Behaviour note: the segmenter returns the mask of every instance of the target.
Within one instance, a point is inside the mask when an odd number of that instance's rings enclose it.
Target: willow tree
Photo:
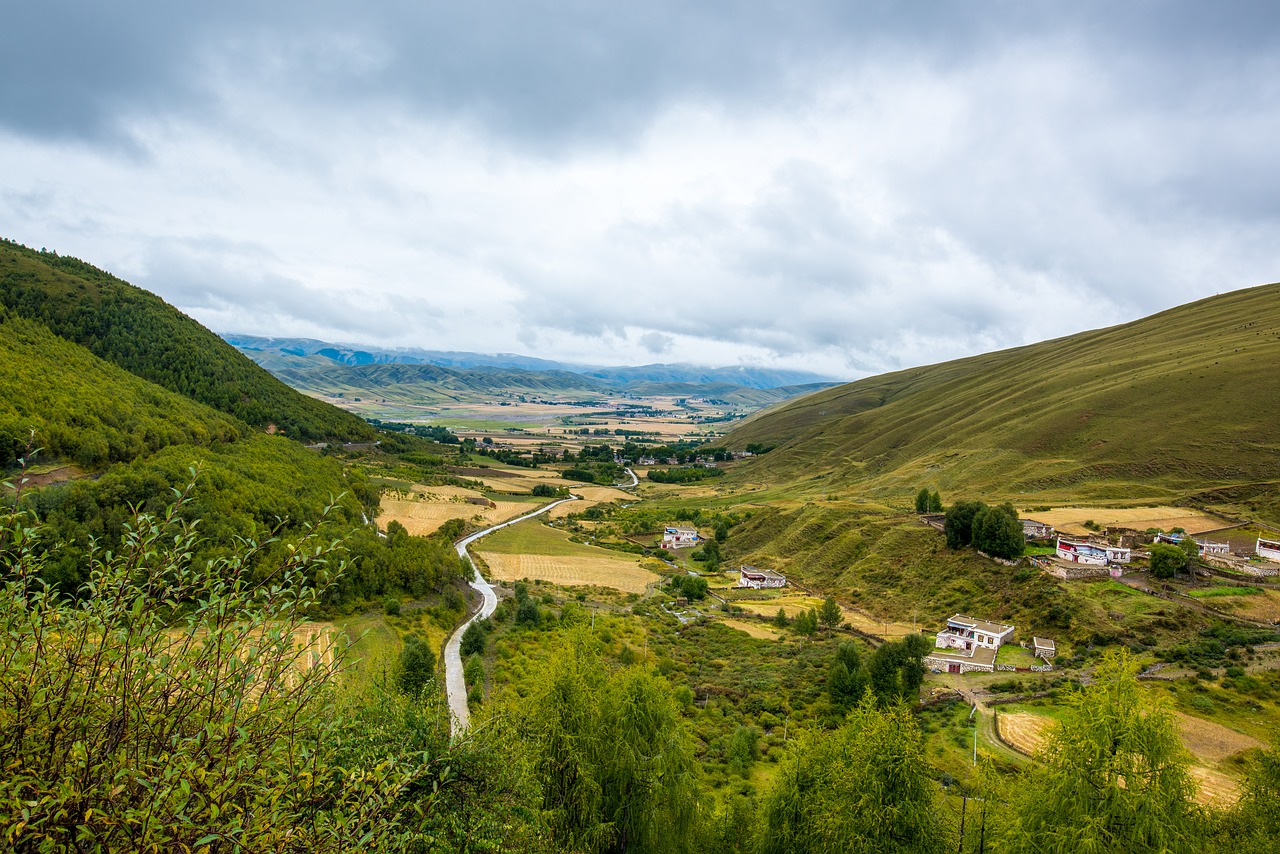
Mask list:
[[[1195,786],[1189,772],[1190,758],[1179,741],[1172,714],[1162,705],[1144,696],[1136,677],[1138,666],[1126,650],[1108,652],[1096,669],[1094,683],[1071,695],[1069,715],[1052,731],[1040,758],[1043,764],[1018,783],[1012,815],[1002,834],[1000,851],[1075,854],[1122,851],[1183,852],[1199,850],[1204,827],[1201,814],[1192,801]]]
[[[522,735],[528,743],[542,788],[542,804],[554,843],[564,850],[603,852],[679,852],[688,848],[697,806],[696,767],[691,738],[683,723],[669,683],[640,665],[613,672],[607,667],[598,642],[585,628],[572,631],[563,650],[547,665],[542,690],[530,696],[520,709]]]
[[[872,854],[919,854],[942,851],[945,845],[933,783],[925,757],[923,738],[915,718],[905,704],[879,710],[869,695],[849,715],[843,727],[831,733],[808,733],[802,736],[765,802],[761,846],[762,854],[815,854],[819,852],[854,851]]]

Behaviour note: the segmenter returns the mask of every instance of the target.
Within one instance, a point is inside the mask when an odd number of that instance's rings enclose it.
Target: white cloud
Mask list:
[[[102,76],[45,85],[88,88],[82,127],[60,123],[3,88],[14,119],[0,124],[0,234],[85,258],[152,289],[213,328],[444,349],[510,351],[596,363],[652,361],[776,364],[853,376],[1034,341],[1137,317],[1191,299],[1276,278],[1280,200],[1270,144],[1280,129],[1280,62],[1271,18],[1235,30],[1212,22],[1177,28],[1087,5],[1065,24],[940,8],[937,21],[877,13],[846,21],[842,4],[811,3],[789,17],[725,18],[681,5],[616,19],[511,10],[509,18],[392,19],[380,6],[349,22],[325,5],[302,26],[280,14],[234,8],[208,23],[172,20],[174,51],[139,46],[135,63]]]

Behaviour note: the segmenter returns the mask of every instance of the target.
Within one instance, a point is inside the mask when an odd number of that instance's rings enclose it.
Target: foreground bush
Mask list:
[[[311,536],[292,548],[265,578],[251,572],[267,544],[245,541],[234,556],[198,564],[191,558],[200,543],[193,526],[180,520],[185,494],[161,516],[140,515],[127,526],[118,548],[92,550],[89,580],[76,599],[60,596],[40,581],[43,561],[57,550],[42,547],[43,530],[32,515],[10,509],[0,516],[0,849],[20,851],[241,851],[452,850],[454,833],[477,835],[494,810],[464,816],[457,800],[489,785],[478,771],[475,749],[449,751],[447,725],[431,703],[410,704],[389,692],[353,698],[337,690],[342,650],[298,642],[307,614],[342,571],[338,544]]]

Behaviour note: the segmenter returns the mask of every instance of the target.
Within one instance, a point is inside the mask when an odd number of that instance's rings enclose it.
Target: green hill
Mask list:
[[[1274,409],[1280,395],[1280,285],[1267,285],[1209,298],[1127,324],[1009,350],[874,377],[814,394],[757,415],[732,433],[726,443],[736,448],[755,442],[778,447],[738,469],[738,478],[769,484],[797,497],[848,488],[903,506],[921,485],[938,486],[948,500],[968,496],[1012,499],[1023,504],[1067,500],[1186,500],[1196,496],[1226,500],[1277,519],[1277,484],[1280,473],[1280,421]]]
[[[295,439],[369,439],[374,432],[359,418],[305,396],[284,385],[204,327],[158,298],[78,259],[32,250],[10,241],[0,239],[0,304],[16,315],[39,321],[60,337],[80,345],[102,359],[144,379],[261,428],[271,425]]]
[[[44,450],[43,456],[73,461],[92,470],[116,462],[125,462],[172,445],[235,441],[244,427],[235,419],[144,380],[51,333],[46,327],[32,320],[10,316],[0,308],[0,471],[11,466],[31,441]]]

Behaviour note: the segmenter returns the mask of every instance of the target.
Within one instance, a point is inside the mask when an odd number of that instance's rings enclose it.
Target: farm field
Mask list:
[[[751,591],[752,595],[766,592],[767,598],[742,599],[730,597],[729,601],[736,607],[753,614],[772,618],[781,607],[789,618],[794,618],[800,611],[821,607],[824,601],[820,598],[800,592],[789,592],[785,591]],[[890,639],[894,639],[915,633],[919,630],[909,624],[877,620],[865,614],[841,606],[842,618],[856,629]]]
[[[1195,763],[1190,771],[1198,786],[1198,802],[1223,806],[1234,802],[1239,796],[1238,782],[1216,766],[1230,756],[1245,750],[1266,747],[1262,742],[1218,724],[1175,711],[1175,720],[1182,743],[1194,758]],[[1021,711],[1002,711],[998,715],[999,737],[1027,755],[1035,755],[1045,746],[1049,729],[1056,723],[1053,717]]]
[[[634,501],[636,497],[629,493],[612,487],[598,486],[588,486],[580,484],[574,484],[571,489],[574,494],[580,496],[582,500],[560,505],[547,512],[550,519],[556,519],[563,518],[573,513],[580,513],[591,506],[616,501]]]
[[[1274,623],[1280,620],[1280,590],[1253,588],[1259,592],[1240,595],[1211,595],[1210,602],[1214,607],[1226,609],[1235,614],[1248,619]],[[1191,591],[1191,595],[1195,595],[1197,591]],[[1206,598],[1202,596],[1195,598]]]
[[[376,522],[383,530],[390,521],[397,521],[412,535],[425,536],[434,532],[450,519],[460,518],[478,525],[489,525],[503,522],[534,509],[535,505],[529,501],[492,501],[493,506],[484,506],[468,501],[468,499],[489,500],[480,492],[460,487],[414,485],[407,497],[383,496],[381,506]]]
[[[493,579],[508,582],[524,579],[538,579],[562,586],[596,586],[607,587],[630,593],[643,594],[648,586],[661,580],[661,575],[643,567],[639,559],[606,549],[570,541],[567,533],[547,526],[536,520],[531,520],[494,533],[480,541],[474,551],[488,565]]]
[[[1071,535],[1084,536],[1093,532],[1082,524],[1089,520],[1101,527],[1123,527],[1141,531],[1151,528],[1158,528],[1166,531],[1176,527],[1180,527],[1193,534],[1229,526],[1231,522],[1209,514],[1183,507],[1157,506],[1153,507],[1064,507],[1043,511],[1021,510],[1021,516],[1038,520],[1054,526],[1060,532]]]

